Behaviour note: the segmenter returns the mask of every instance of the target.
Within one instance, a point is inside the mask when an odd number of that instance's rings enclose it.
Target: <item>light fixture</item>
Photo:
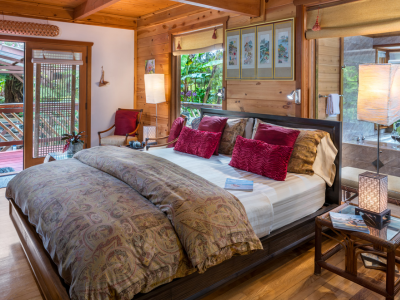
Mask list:
[[[223,100],[225,100],[225,88],[223,87],[222,89],[218,89],[217,96],[221,98]]]
[[[157,137],[157,105],[159,103],[166,102],[165,91],[165,85],[164,74],[146,74],[144,75],[145,83],[146,103],[152,104],[156,104],[156,127],[155,125],[156,136],[154,137]]]
[[[150,140],[156,138],[156,126],[143,126],[143,144],[145,143],[146,139],[149,139],[148,144],[151,144],[155,142],[154,140]]]
[[[295,104],[301,104],[301,89],[298,89],[294,90],[286,97],[290,100],[295,100]]]
[[[357,215],[361,211],[376,223],[379,227],[383,226],[384,216],[390,216],[390,209],[387,209],[388,176],[379,174],[380,134],[380,125],[390,126],[395,122],[400,119],[400,87],[400,66],[389,64],[364,64],[359,66],[359,87],[357,107],[357,119],[377,124],[378,133],[377,150],[377,173],[366,172],[359,175],[359,207],[355,209]]]

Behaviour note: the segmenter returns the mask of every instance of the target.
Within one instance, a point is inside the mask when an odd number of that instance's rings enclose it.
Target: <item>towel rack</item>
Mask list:
[[[327,95],[323,95],[319,94],[319,98],[326,98],[329,96]],[[343,97],[343,95],[339,95],[339,97]]]

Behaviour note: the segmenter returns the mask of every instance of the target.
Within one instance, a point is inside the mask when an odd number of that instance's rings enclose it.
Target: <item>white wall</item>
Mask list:
[[[49,39],[56,39],[93,42],[92,53],[92,72],[91,95],[91,142],[92,146],[98,146],[98,137],[97,132],[109,128],[114,122],[115,111],[119,108],[133,108],[134,96],[134,30],[129,30],[112,28],[79,24],[50,21],[47,24],[56,25],[60,28],[60,34],[55,38]],[[44,23],[48,21],[27,18],[13,17],[6,16],[5,19],[10,20]],[[109,81],[110,85],[99,88],[97,84],[100,79],[102,66],[104,67],[105,75],[105,80]]]

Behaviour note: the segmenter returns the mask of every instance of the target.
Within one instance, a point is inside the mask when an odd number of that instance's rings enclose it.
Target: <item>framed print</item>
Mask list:
[[[241,29],[241,79],[256,79],[256,59],[257,61],[256,52],[256,27],[251,28]]]
[[[257,79],[273,79],[273,55],[274,51],[273,32],[273,24],[268,24],[270,25],[257,26]]]
[[[274,79],[287,80],[294,80],[294,35],[293,20],[274,24]]]
[[[145,74],[155,74],[155,59],[151,59],[153,60],[145,60]]]
[[[226,58],[226,80],[233,79],[240,79],[240,55],[241,51],[240,40],[240,30],[234,30],[232,31],[227,31],[226,34],[225,48]]]

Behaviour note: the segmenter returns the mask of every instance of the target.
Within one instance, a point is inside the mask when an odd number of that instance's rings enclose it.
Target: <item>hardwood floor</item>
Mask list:
[[[313,275],[314,261],[314,242],[309,242],[270,263],[266,268],[256,270],[242,279],[206,297],[205,300],[254,300],[258,299],[267,300],[299,300],[303,299],[310,300],[328,300],[332,299],[371,300],[383,299],[385,298],[360,286],[325,270],[318,276]],[[0,189],[0,299],[32,299],[36,300],[43,299],[41,295],[21,246],[16,232],[8,215],[9,207],[4,195],[5,189]],[[385,280],[382,272],[364,269],[360,260],[360,267],[359,271],[379,282]],[[344,253],[342,251],[328,260],[329,262],[344,268]],[[323,245],[324,250],[332,246],[333,242],[326,240]],[[395,298],[400,300],[400,295]]]

